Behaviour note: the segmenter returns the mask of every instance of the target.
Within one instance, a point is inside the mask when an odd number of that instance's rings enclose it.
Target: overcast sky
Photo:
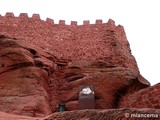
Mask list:
[[[29,16],[32,16],[33,13],[38,13],[44,21],[48,17],[54,19],[55,23],[58,23],[59,19],[66,20],[66,24],[70,24],[70,21],[78,21],[78,24],[82,24],[83,20],[90,20],[90,23],[95,23],[95,19],[102,19],[105,24],[109,18],[113,19],[116,23],[116,25],[120,24],[124,26],[126,34],[130,44],[132,52],[135,57],[139,67],[141,74],[153,85],[160,82],[160,59],[159,55],[160,47],[160,18],[160,0],[1,0],[0,5],[0,14],[4,16],[6,12],[13,12],[17,17],[21,13],[28,13]]]

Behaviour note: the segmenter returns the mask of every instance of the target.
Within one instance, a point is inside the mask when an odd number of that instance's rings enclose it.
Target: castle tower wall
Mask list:
[[[116,26],[114,21],[110,19],[106,24],[101,20],[96,20],[94,25],[89,23],[91,22],[87,20],[83,21],[83,25],[77,25],[77,21],[72,21],[70,25],[66,25],[64,20],[60,20],[58,24],[54,24],[54,20],[47,18],[46,21],[40,19],[40,15],[34,13],[30,19],[26,13],[22,13],[18,16],[16,16],[12,13],[6,13],[6,16],[0,16],[0,33],[8,35],[12,37],[18,38],[22,38],[26,41],[33,44],[38,45],[44,48],[48,48],[53,51],[56,56],[71,60],[84,60],[103,59],[116,65],[134,69],[134,70],[139,71],[135,59],[130,52],[130,47],[122,25]]]

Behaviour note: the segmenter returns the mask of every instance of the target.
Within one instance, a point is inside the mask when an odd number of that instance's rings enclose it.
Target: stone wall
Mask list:
[[[76,60],[91,60],[104,59],[108,62],[110,62],[116,65],[133,69],[139,71],[134,57],[132,56],[129,44],[125,34],[123,26],[120,25],[116,26],[113,20],[110,19],[107,23],[103,23],[102,20],[96,20],[96,24],[90,24],[89,21],[84,21],[82,25],[77,25],[75,21],[71,22],[71,25],[65,25],[65,20],[60,20],[58,24],[54,24],[54,20],[47,18],[46,21],[40,19],[40,17],[38,14],[34,14],[30,19],[27,14],[23,13],[16,18],[13,13],[6,13],[6,16],[0,16],[0,33],[7,35],[12,37],[19,38],[30,43],[40,46],[48,50],[53,51],[56,56],[75,61]]]

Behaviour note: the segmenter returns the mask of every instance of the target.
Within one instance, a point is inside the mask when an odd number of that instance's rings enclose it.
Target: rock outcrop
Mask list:
[[[20,115],[9,114],[4,112],[0,112],[0,119],[3,120],[45,120],[43,118],[33,117],[31,117]]]
[[[128,108],[151,108],[160,109],[160,83],[158,84],[157,84],[153,86],[149,87],[145,89],[140,90],[137,92],[132,93],[134,94],[127,94],[124,96],[123,97],[119,102],[119,107]]]
[[[48,76],[49,76],[51,72],[55,71],[55,68],[56,64],[52,61],[56,58],[50,54],[46,52],[41,48],[31,45],[20,40],[14,39],[7,37],[1,35],[0,38],[0,104],[0,111],[6,112],[9,113],[19,114],[31,116],[40,116],[47,115],[51,113],[52,113],[49,102],[48,85]]]
[[[0,113],[0,118],[2,118],[4,120],[159,120],[160,116],[160,110],[150,109],[135,109],[131,108],[133,109],[118,109],[96,110],[79,110],[73,111],[61,112],[57,112],[52,114],[45,117],[40,118],[36,117],[30,117],[17,115],[9,114],[1,112]]]
[[[21,40],[1,35],[0,38],[0,84],[1,89],[0,94],[0,110],[4,112],[22,115],[43,117],[52,113],[56,111],[57,104],[62,102],[66,104],[67,111],[78,110],[78,89],[80,85],[87,84],[91,84],[94,86],[96,103],[96,109],[109,109],[121,107],[135,107],[132,99],[139,100],[140,95],[141,97],[140,91],[152,91],[149,89],[155,89],[154,93],[158,96],[154,99],[150,96],[153,100],[155,100],[153,108],[158,108],[159,106],[158,95],[159,91],[159,87],[149,87],[145,89],[142,89],[148,86],[141,83],[146,80],[140,76],[139,72],[128,68],[116,66],[104,60],[93,60],[91,61],[83,60],[72,62],[62,59],[58,59],[52,52],[31,44],[25,42]],[[141,107],[150,107],[148,106],[144,106],[148,103],[143,103]],[[132,96],[137,94],[136,98],[132,97]],[[127,102],[129,104],[123,104],[123,102]],[[129,98],[126,100],[126,96]],[[145,92],[144,94],[149,95]],[[128,105],[132,104],[133,106]]]
[[[148,109],[109,109],[107,110],[85,110],[73,111],[69,112],[55,113],[52,115],[46,117],[45,119],[48,120],[66,120],[98,120],[139,120],[137,119],[144,120],[149,120],[153,119],[154,120],[158,120],[160,117],[159,112],[160,114],[160,110]]]
[[[51,20],[43,21],[36,15],[31,18],[27,18],[26,14],[22,14],[18,17],[16,17],[12,14],[6,14],[6,16],[0,16],[0,95],[0,111],[7,113],[22,115],[25,120],[25,116],[40,117],[43,119],[100,119],[125,119],[124,113],[128,112],[149,113],[159,113],[160,103],[160,88],[159,84],[150,87],[150,83],[141,75],[134,57],[131,52],[124,30],[123,26],[115,26],[114,21],[110,20],[106,23],[101,23],[103,22],[97,19],[96,24],[89,24],[86,20],[84,24],[79,26],[75,24],[65,25],[63,20],[58,25],[52,23]],[[78,94],[79,86],[89,84],[93,85],[95,96],[95,110],[84,110],[78,111]],[[62,113],[56,112],[58,103],[65,103],[67,112]],[[131,109],[133,108],[149,108],[147,109]]]
[[[128,88],[131,84],[135,84],[135,80],[138,84],[138,72],[127,68],[115,66],[112,64],[102,60],[99,60],[95,61],[79,61],[70,63],[66,68],[65,72],[64,77],[67,82],[68,83],[64,84],[60,87],[60,91],[59,95],[62,102],[66,103],[68,110],[78,109],[78,89],[80,85],[91,84],[94,86],[96,102],[96,108],[99,109],[107,109],[116,108],[120,98],[123,94],[124,89]]]

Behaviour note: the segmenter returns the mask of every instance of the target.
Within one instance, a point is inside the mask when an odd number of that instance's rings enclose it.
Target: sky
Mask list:
[[[42,20],[46,20],[47,17],[53,19],[57,24],[59,20],[65,20],[66,24],[70,24],[70,21],[77,21],[80,26],[83,22],[83,20],[90,20],[90,23],[95,23],[95,19],[102,19],[105,24],[109,19],[113,19],[117,25],[121,24],[124,28],[133,54],[136,59],[141,75],[143,76],[153,85],[160,82],[160,58],[159,54],[160,48],[160,19],[160,0],[1,0],[0,5],[0,14],[3,16],[7,12],[13,12],[17,17],[21,13],[27,13],[30,18],[34,13],[39,14]]]

